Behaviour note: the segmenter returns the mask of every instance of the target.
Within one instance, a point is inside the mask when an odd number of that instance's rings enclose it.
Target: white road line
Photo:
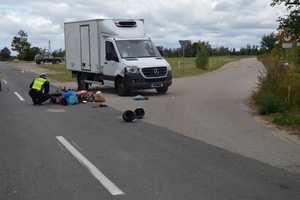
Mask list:
[[[115,185],[102,173],[89,161],[79,152],[62,136],[56,136],[56,137],[65,147],[65,148],[69,150],[71,154],[81,162],[96,178],[112,195],[121,195],[126,194],[123,192]]]
[[[22,97],[19,93],[18,95],[18,92],[14,92],[17,97],[22,101],[25,101],[24,97],[23,99]]]

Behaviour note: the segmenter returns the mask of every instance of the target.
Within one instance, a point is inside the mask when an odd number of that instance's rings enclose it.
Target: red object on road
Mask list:
[[[88,95],[88,91],[86,90],[81,90],[74,93],[76,94],[78,99],[80,102],[84,100],[87,100]]]

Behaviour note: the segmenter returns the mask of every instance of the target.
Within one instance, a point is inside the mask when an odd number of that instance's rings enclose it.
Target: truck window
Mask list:
[[[118,62],[118,58],[114,47],[112,42],[108,41],[107,40],[105,46],[106,52],[106,60],[110,61],[112,60]]]
[[[127,58],[133,58],[152,57],[161,57],[161,56],[157,49],[154,45],[150,40],[120,40],[115,42],[119,50],[121,57],[126,59]]]

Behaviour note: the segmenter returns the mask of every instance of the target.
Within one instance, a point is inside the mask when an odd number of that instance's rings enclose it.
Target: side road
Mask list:
[[[107,100],[107,105],[121,111],[143,107],[146,113],[143,121],[149,123],[162,126],[187,136],[230,151],[258,161],[282,168],[295,173],[300,173],[300,145],[299,138],[288,134],[284,131],[280,131],[272,125],[267,125],[258,117],[253,117],[249,108],[245,103],[256,86],[255,82],[260,71],[263,71],[263,65],[255,59],[244,59],[238,62],[238,67],[234,67],[234,63],[230,63],[216,71],[199,76],[187,78],[174,79],[173,83],[166,95],[158,95],[155,90],[136,91],[132,92],[129,97],[120,97],[115,93],[113,89],[101,88]],[[49,70],[39,68],[33,64],[13,65],[20,70],[24,68],[26,74],[27,72],[38,74],[42,72],[51,73]],[[76,89],[76,83],[61,83],[50,79],[51,85]],[[138,101],[134,101],[133,97],[139,94],[148,96],[150,100]],[[252,68],[248,67],[251,62]]]

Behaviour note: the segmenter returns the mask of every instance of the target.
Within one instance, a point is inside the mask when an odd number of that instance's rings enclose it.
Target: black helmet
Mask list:
[[[122,116],[123,118],[126,122],[131,122],[135,120],[136,120],[137,116],[136,116],[135,112],[134,112],[130,110],[125,110],[127,111],[124,111]]]
[[[141,119],[141,117],[142,119],[145,114],[145,112],[143,108],[139,107],[140,108],[136,108],[134,112],[135,112],[136,116]]]

